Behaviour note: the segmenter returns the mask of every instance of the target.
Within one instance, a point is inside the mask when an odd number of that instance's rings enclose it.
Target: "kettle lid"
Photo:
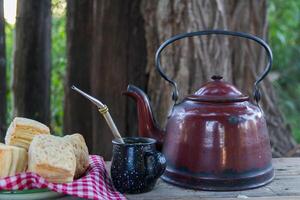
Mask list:
[[[213,102],[217,103],[218,102],[222,103],[229,102],[239,102],[249,100],[249,96],[243,94],[234,86],[224,81],[222,81],[223,77],[221,76],[215,75],[211,77],[212,81],[206,83],[197,91],[194,94],[187,96],[187,99],[195,101],[208,102]]]

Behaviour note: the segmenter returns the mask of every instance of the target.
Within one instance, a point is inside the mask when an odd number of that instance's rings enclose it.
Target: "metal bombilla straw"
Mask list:
[[[97,99],[91,96],[79,89],[73,85],[71,88],[80,94],[88,99],[94,104],[98,107],[99,112],[102,114],[111,130],[113,134],[116,139],[120,140],[121,143],[124,143],[124,141],[121,136],[110,114],[107,106]]]

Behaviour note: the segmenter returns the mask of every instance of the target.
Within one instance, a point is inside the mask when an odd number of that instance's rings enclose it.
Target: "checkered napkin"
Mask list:
[[[4,178],[0,180],[0,190],[15,190],[34,189],[47,188],[53,191],[83,198],[99,200],[122,200],[127,198],[118,192],[114,187],[105,168],[105,163],[102,157],[95,155],[90,155],[90,166],[86,173],[82,178],[75,180],[71,183],[61,184],[48,183],[45,179],[34,173],[29,172],[17,174],[17,175]]]

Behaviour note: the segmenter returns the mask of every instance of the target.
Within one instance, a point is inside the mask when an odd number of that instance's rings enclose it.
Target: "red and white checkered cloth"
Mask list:
[[[34,173],[28,172],[20,173],[14,176],[7,177],[0,180],[0,190],[15,190],[34,189],[47,188],[53,191],[83,198],[99,200],[122,200],[127,198],[118,192],[113,186],[112,182],[105,168],[105,163],[102,157],[95,155],[90,155],[90,166],[86,173],[82,178],[75,180],[71,183],[59,184],[50,183],[40,176]]]

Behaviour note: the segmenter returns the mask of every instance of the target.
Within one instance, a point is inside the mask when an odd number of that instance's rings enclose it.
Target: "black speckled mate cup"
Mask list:
[[[111,169],[111,175],[113,183],[115,187],[119,192],[124,193],[140,193],[147,192],[153,189],[157,180],[163,173],[166,167],[166,162],[165,158],[161,153],[157,151],[155,146],[156,140],[150,138],[136,137],[130,137],[126,138],[123,138],[125,143],[123,145],[118,139],[112,140],[113,146],[113,155]]]

